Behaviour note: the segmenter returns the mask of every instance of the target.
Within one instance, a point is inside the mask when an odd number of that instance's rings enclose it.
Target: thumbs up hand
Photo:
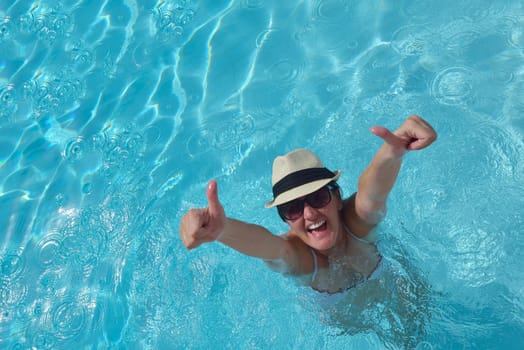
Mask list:
[[[412,115],[406,119],[404,123],[394,132],[392,132],[385,128],[380,126],[375,126],[371,128],[371,132],[385,141],[391,148],[396,156],[401,156],[405,153],[412,150],[420,150],[432,144],[437,139],[437,134],[430,124],[420,117],[416,115]]]
[[[224,210],[219,200],[218,195],[217,184],[215,180],[211,180],[208,184],[206,191],[206,195],[208,200],[208,208],[192,209],[187,212],[182,218],[180,226],[180,235],[184,245],[190,250],[199,246],[203,243],[216,241],[224,229],[226,218]]]

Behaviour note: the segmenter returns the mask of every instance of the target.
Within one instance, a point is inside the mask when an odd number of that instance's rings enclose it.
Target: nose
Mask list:
[[[304,202],[304,208],[303,215],[305,219],[314,218],[316,217],[317,211],[316,209],[312,207],[306,202],[305,204]]]

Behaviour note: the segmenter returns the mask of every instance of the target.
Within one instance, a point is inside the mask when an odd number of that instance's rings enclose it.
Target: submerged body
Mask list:
[[[337,294],[353,287],[371,277],[379,268],[382,258],[375,243],[356,237],[344,226],[346,232],[345,237],[345,243],[338,246],[338,251],[329,256],[325,256],[312,249],[312,253],[314,264],[310,285],[314,289],[320,292],[331,294]]]

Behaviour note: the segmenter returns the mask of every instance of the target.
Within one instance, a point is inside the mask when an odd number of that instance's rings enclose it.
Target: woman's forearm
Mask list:
[[[359,179],[358,188],[358,192],[365,194],[367,198],[373,202],[380,203],[384,203],[386,200],[396,180],[402,164],[402,155],[395,154],[392,150],[390,145],[386,144],[383,144],[369,165],[365,170]]]
[[[218,236],[218,241],[244,254],[266,260],[273,260],[282,259],[286,260],[288,254],[289,244],[284,238],[274,235],[262,226],[246,223],[235,219],[227,218],[223,232]]]
[[[384,217],[386,210],[386,202],[389,194],[397,178],[401,167],[403,155],[409,151],[422,149],[433,143],[437,139],[437,135],[433,128],[427,122],[417,115],[412,115],[406,119],[402,125],[393,133],[383,127],[377,126],[371,127],[371,132],[385,141],[359,179],[358,190],[355,199],[354,207],[348,206],[348,217],[360,219],[365,223],[372,225],[376,224]],[[366,225],[360,225],[365,228],[360,231],[366,233]]]
[[[359,179],[357,197],[356,195],[357,206],[360,216],[368,222],[375,223],[381,220],[385,213],[386,204],[387,198],[396,180],[400,170],[402,162],[402,155],[396,153],[390,145],[385,142],[381,147]]]

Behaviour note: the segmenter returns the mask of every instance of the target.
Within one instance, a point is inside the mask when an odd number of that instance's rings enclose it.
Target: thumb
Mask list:
[[[387,143],[395,147],[406,148],[405,141],[401,138],[398,136],[394,134],[386,128],[379,126],[375,126],[371,128],[371,132],[377,136],[381,138]]]
[[[208,200],[208,208],[210,216],[217,216],[222,215],[223,211],[223,209],[218,197],[218,193],[217,184],[216,180],[211,180],[208,184],[206,191],[206,195]]]

